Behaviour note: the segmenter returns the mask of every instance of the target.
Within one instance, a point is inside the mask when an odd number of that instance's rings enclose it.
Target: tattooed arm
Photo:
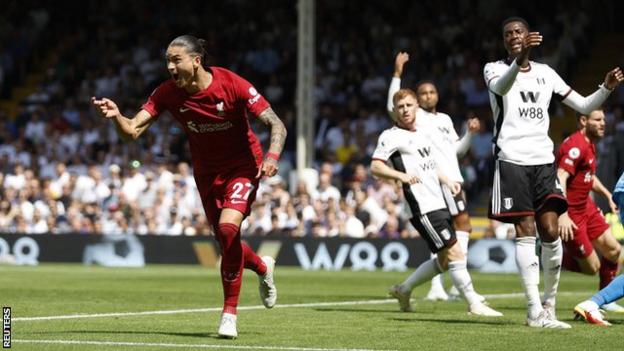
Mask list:
[[[287,134],[286,128],[283,123],[271,108],[269,107],[261,113],[258,117],[264,124],[269,125],[271,129],[270,136],[270,145],[268,151],[260,169],[259,170],[256,178],[266,175],[270,177],[278,173],[278,160],[283,148]]]

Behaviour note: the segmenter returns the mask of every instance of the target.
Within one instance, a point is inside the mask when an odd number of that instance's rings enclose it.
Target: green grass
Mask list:
[[[15,319],[12,326],[13,350],[143,350],[202,349],[198,347],[176,348],[172,346],[26,343],[19,340],[59,340],[212,345],[212,349],[227,349],[232,346],[333,349],[460,350],[572,350],[581,349],[608,350],[621,348],[624,329],[624,316],[611,316],[612,329],[572,321],[571,308],[595,291],[597,278],[564,273],[560,289],[563,293],[558,299],[558,312],[560,319],[572,323],[572,330],[538,330],[524,326],[525,300],[521,297],[490,299],[491,305],[506,315],[500,319],[467,316],[464,302],[428,302],[420,300],[429,286],[418,287],[413,294],[417,298],[416,313],[400,313],[395,303],[274,308],[239,311],[239,338],[234,341],[216,339],[219,311],[153,315],[144,315],[28,321]],[[193,266],[154,265],[143,269],[115,269],[64,264],[44,264],[37,267],[16,267],[0,266],[0,305],[12,307],[13,319],[24,317],[187,309],[221,307],[222,293],[217,271]],[[387,287],[403,279],[407,273],[389,272],[308,272],[297,269],[278,267],[276,278],[279,294],[278,305],[348,301],[385,300]],[[488,275],[473,273],[475,286],[481,294],[519,293],[522,289],[517,275]],[[240,306],[256,306],[260,304],[255,276],[246,271]]]

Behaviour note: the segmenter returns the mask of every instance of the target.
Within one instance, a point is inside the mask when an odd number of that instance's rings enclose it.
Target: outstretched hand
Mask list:
[[[529,55],[531,49],[540,45],[543,39],[543,38],[539,32],[529,32],[525,37],[521,43],[522,47],[521,51],[518,57],[520,63],[522,64],[528,61]]]
[[[395,59],[394,72],[394,77],[398,77],[399,79],[402,75],[404,66],[407,61],[409,61],[409,54],[406,52],[399,52],[396,57]]]
[[[111,100],[107,98],[97,99],[95,97],[91,97],[91,102],[99,116],[105,118],[112,118],[120,115],[119,107]]]
[[[605,78],[604,83],[605,87],[610,90],[614,89],[620,84],[624,81],[624,75],[619,67],[617,67],[612,70],[608,72]]]

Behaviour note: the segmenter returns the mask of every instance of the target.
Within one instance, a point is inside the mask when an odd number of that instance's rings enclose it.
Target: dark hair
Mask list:
[[[416,92],[418,92],[418,91],[422,85],[429,84],[433,86],[436,91],[437,91],[437,87],[433,80],[428,79],[425,79],[418,81],[416,85]]]
[[[519,22],[523,24],[526,28],[528,30],[530,29],[528,22],[523,18],[517,16],[513,16],[504,20],[501,25],[501,31],[504,32],[504,29],[506,25],[512,22]]]
[[[203,39],[199,39],[192,35],[187,34],[185,35],[179,36],[172,41],[168,46],[181,46],[186,49],[187,53],[196,55],[200,56],[201,60],[201,64],[204,69],[208,69],[210,62],[210,57],[208,53],[208,45],[207,41]]]

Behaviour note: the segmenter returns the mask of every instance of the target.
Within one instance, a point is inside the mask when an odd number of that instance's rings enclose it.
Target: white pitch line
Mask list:
[[[132,312],[99,313],[91,314],[80,314],[33,317],[18,317],[11,319],[14,321],[35,321],[91,318],[114,317],[153,315],[178,314],[191,313],[220,312],[223,307],[213,307],[211,308],[201,308],[189,309],[167,310],[146,311]],[[289,304],[276,305],[274,308],[304,308],[342,306],[369,305],[375,305],[392,303],[396,303],[396,299],[381,299],[377,300],[362,300],[348,301]],[[505,294],[495,294],[483,295],[488,299],[499,299],[524,297],[524,293],[507,293]],[[591,296],[592,292],[559,292],[557,296]],[[251,306],[239,306],[237,310],[261,310],[266,308],[262,305],[255,305]]]
[[[42,344],[80,345],[118,346],[157,347],[180,348],[194,348],[217,349],[231,349],[254,350],[290,350],[313,351],[391,351],[389,350],[357,349],[352,349],[318,348],[295,347],[273,346],[254,346],[223,344],[186,344],[164,343],[123,342],[94,341],[66,340],[38,340],[14,339],[13,342],[21,343]]]

